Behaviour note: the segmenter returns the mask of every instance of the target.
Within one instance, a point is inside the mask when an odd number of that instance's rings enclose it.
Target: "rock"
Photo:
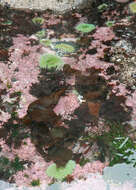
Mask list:
[[[80,8],[89,7],[91,4],[93,0],[48,0],[50,1],[44,0],[2,0],[1,3],[3,6],[6,2],[7,3],[9,4],[11,8],[22,9],[32,9],[41,11],[44,10],[49,9],[55,11],[55,12],[64,13],[71,10],[76,8]]]
[[[68,161],[72,159],[72,156],[73,154],[71,150],[64,147],[58,146],[55,146],[51,147],[48,151],[48,158],[53,161],[58,165],[56,166],[64,166]]]
[[[115,0],[116,2],[121,3],[126,3],[130,0]]]

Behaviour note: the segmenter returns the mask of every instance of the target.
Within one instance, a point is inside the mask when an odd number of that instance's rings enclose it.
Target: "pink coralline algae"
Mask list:
[[[126,96],[128,94],[128,90],[126,88],[124,84],[118,84],[120,85],[115,86],[117,85],[113,86],[112,91],[115,95],[116,93],[116,96]],[[113,83],[108,83],[111,84]],[[115,81],[114,80],[114,82],[115,82]]]
[[[72,114],[76,108],[77,109],[80,105],[80,104],[78,100],[78,98],[75,94],[71,93],[70,92],[67,96],[63,97],[61,97],[57,105],[55,106],[54,111],[57,115],[60,115],[66,119],[68,115]]]
[[[56,25],[60,23],[61,22],[61,18],[57,18],[56,16],[52,14],[53,15],[44,14],[43,16],[45,19],[45,25],[44,23],[43,27],[52,25]]]
[[[126,105],[132,108],[132,119],[136,121],[136,91],[133,91],[135,92],[131,95],[133,96],[127,96]]]
[[[96,55],[91,55],[87,54],[85,59],[79,61],[78,64],[73,66],[73,68],[76,67],[74,68],[82,71],[86,71],[86,69],[94,68],[97,69],[104,70],[108,68],[109,66],[109,64],[107,62],[99,60]]]
[[[45,172],[48,167],[51,163],[47,163],[42,160],[37,159],[39,160],[33,164],[32,164],[31,168],[26,168],[25,170],[17,172],[14,176],[15,182],[16,180],[16,185],[21,186],[31,186],[31,182],[34,180],[40,179],[40,184],[47,184],[51,183],[51,178],[48,177]],[[24,177],[24,176],[28,176],[29,177]]]
[[[93,40],[91,43],[91,44],[88,49],[91,49],[89,50],[96,48],[97,49],[97,53],[94,55],[99,58],[104,58],[105,52],[104,52],[108,47],[109,46],[102,44],[104,43],[100,43],[102,42],[98,40]]]
[[[90,173],[98,173],[102,174],[103,170],[108,164],[109,163],[103,163],[99,161],[95,161],[95,162],[85,164],[82,168],[79,164],[77,164],[75,169],[73,173],[72,172],[72,176],[75,178],[79,178],[77,179],[81,178],[85,178],[83,177]]]
[[[112,30],[111,28],[107,27],[99,27],[93,35],[93,36],[95,40],[99,40],[104,42],[109,41],[113,39],[114,39],[115,35]]]
[[[30,168],[26,163],[24,170],[18,172],[13,176],[17,186],[31,186],[31,181],[33,180],[40,179],[40,182],[43,184],[47,183],[47,184],[51,182],[51,178],[48,177],[45,173],[45,172],[48,167],[52,162],[45,162],[45,161],[41,156],[37,154],[35,147],[31,142],[32,141],[28,138],[24,140],[26,144],[24,146],[23,141],[21,147],[17,149],[13,148],[14,147],[9,148],[6,144],[4,140],[0,139],[0,145],[2,148],[1,155],[6,157],[11,161],[13,161],[17,154],[20,160],[28,160],[33,163]],[[25,177],[26,174],[29,177]]]
[[[37,83],[38,81],[38,76],[40,72],[38,65],[38,60],[40,56],[40,54],[38,51],[40,48],[40,46],[31,46],[29,39],[21,34],[16,37],[13,38],[13,46],[11,46],[9,52],[10,50],[9,64],[8,68],[3,70],[4,75],[3,76],[8,78],[9,76],[10,85],[11,83],[10,93],[15,92],[21,91],[22,93],[22,95],[20,101],[20,108],[18,111],[19,117],[23,117],[25,115],[29,104],[35,100],[35,98],[29,93],[30,87],[31,87],[33,83]]]
[[[12,83],[11,82],[11,77],[13,73],[13,72],[9,70],[8,65],[7,65],[2,62],[0,62],[0,79],[2,82],[1,89],[3,85],[4,88],[4,85],[7,89],[8,84]]]

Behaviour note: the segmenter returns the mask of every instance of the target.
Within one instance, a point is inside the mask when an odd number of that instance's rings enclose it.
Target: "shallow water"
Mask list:
[[[135,140],[136,136],[135,129],[135,85],[135,81],[134,77],[135,71],[135,17],[127,11],[127,4],[121,5],[107,1],[108,8],[103,11],[98,9],[99,2],[93,4],[93,10],[87,9],[61,15],[52,14],[51,11],[40,12],[22,11],[16,11],[9,8],[2,9],[0,15],[1,26],[0,47],[0,66],[1,70],[0,77],[1,86],[0,89],[1,115],[0,119],[1,123],[1,140],[0,144],[2,153],[0,171],[4,180],[17,183],[17,177],[13,177],[20,171],[23,172],[25,163],[28,173],[31,174],[29,168],[37,161],[30,157],[36,155],[39,163],[41,159],[46,168],[52,161],[56,163],[58,167],[63,166],[70,160],[74,160],[78,164],[82,166],[90,162],[100,161],[104,165],[114,166],[119,163],[126,163],[135,166]],[[82,32],[75,29],[79,23],[88,23],[97,26],[90,32]],[[43,57],[43,63],[40,62],[42,54],[48,54],[47,66]],[[115,24],[108,28],[105,23],[108,20],[114,20]],[[31,178],[27,181],[26,177],[22,177],[22,183],[30,185]],[[27,155],[31,147],[37,151],[28,157]],[[37,17],[44,18],[39,21],[32,21]],[[22,148],[23,145],[29,146],[27,150]],[[3,162],[7,157],[7,163]],[[11,172],[7,173],[10,167]],[[41,40],[46,40],[44,44]],[[3,151],[6,146],[7,151]],[[26,155],[22,152],[25,151]]]

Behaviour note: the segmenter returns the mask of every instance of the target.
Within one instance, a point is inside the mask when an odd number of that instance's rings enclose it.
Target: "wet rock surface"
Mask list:
[[[32,179],[40,178],[41,183],[47,182],[51,184],[51,179],[44,173],[47,168],[53,161],[60,167],[65,165],[71,159],[75,161],[79,168],[75,172],[71,178],[80,176],[81,166],[87,167],[85,171],[98,172],[107,164],[113,165],[117,163],[128,162],[129,157],[128,148],[134,149],[135,133],[136,94],[134,89],[135,83],[135,35],[134,18],[124,18],[124,15],[130,15],[127,11],[127,5],[119,4],[114,1],[107,2],[107,9],[101,10],[97,8],[103,1],[93,3],[94,9],[85,8],[84,10],[72,11],[63,15],[55,15],[55,12],[47,11],[43,12],[23,11],[0,7],[1,11],[0,24],[2,31],[0,47],[0,142],[1,155],[13,160],[16,155],[26,164],[23,171],[18,167],[19,171],[13,176],[12,175],[6,180],[30,186]],[[39,60],[43,54],[51,54],[59,56],[65,63],[60,69],[53,67],[54,59],[50,59],[40,67]],[[76,30],[76,26],[83,22],[95,25],[95,29],[89,33],[82,33]],[[107,27],[106,23],[109,19],[115,21],[113,26]],[[55,48],[55,44],[60,45],[64,48],[59,51]],[[97,162],[95,170],[89,164],[95,161]],[[53,64],[50,70],[49,64]],[[3,167],[0,172],[3,173]]]
[[[91,7],[91,2],[92,4],[93,0],[61,0],[52,0],[48,1],[44,0],[34,0],[30,1],[26,0],[22,1],[23,0],[11,0],[13,1],[6,0],[2,0],[1,3],[2,5],[6,5],[12,7],[12,8],[21,9],[35,10],[39,10],[40,11],[49,9],[59,13],[64,13],[69,11],[73,9],[80,8],[84,8],[88,6],[89,4]]]

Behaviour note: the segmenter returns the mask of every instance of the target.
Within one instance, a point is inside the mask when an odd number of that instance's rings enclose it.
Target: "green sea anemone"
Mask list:
[[[105,3],[103,3],[97,7],[99,11],[100,12],[101,12],[105,11],[108,7],[109,6]]]
[[[108,21],[105,23],[108,27],[112,27],[114,25],[115,21]]]
[[[63,60],[61,59],[62,58],[56,55],[50,54],[43,54],[40,58],[40,62],[39,63],[41,68],[45,69],[49,69],[56,68],[57,70],[61,70],[63,68],[64,64]]]
[[[66,56],[75,52],[76,50],[75,44],[72,42],[60,41],[62,42],[57,42],[53,43],[53,45],[52,49],[55,49],[57,53],[58,54],[62,56]]]
[[[76,26],[76,30],[82,32],[83,33],[87,33],[92,31],[96,28],[95,25],[91,24],[84,23],[80,23],[80,24]]]
[[[72,174],[73,170],[74,170],[76,165],[75,161],[71,160],[69,160],[65,167],[59,167],[58,169],[55,163],[51,165],[47,168],[46,173],[49,177],[54,177],[56,179],[61,181],[62,180],[68,175]]]
[[[40,42],[41,44],[47,47],[50,47],[51,43],[52,43],[51,40],[47,39],[41,39]]]
[[[64,43],[59,43],[61,44],[56,44],[55,48],[59,50],[61,50],[65,52],[71,53],[75,51],[74,47],[68,44]]]
[[[41,38],[45,37],[46,33],[46,31],[45,30],[42,30],[38,31],[35,35],[39,38],[41,39]]]
[[[132,2],[134,3],[130,3],[129,6],[131,12],[135,14],[136,12],[136,2]]]
[[[37,25],[42,25],[44,23],[44,19],[41,17],[34,17],[32,20],[33,23]]]

